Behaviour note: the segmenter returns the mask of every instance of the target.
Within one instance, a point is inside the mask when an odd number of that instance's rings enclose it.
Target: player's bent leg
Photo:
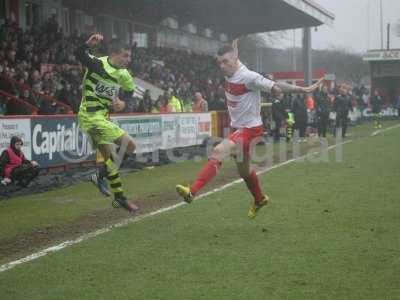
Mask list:
[[[126,133],[123,134],[123,135],[114,141],[114,143],[120,146],[120,151],[123,151],[123,155],[133,153],[136,149],[136,145],[134,140],[131,136]]]
[[[193,201],[195,195],[208,183],[217,175],[221,166],[223,159],[229,156],[231,152],[235,149],[236,145],[231,141],[225,140],[215,147],[214,147],[212,152],[207,163],[203,167],[199,173],[196,180],[192,184],[191,186],[178,184],[176,187],[178,194],[182,197],[185,202],[190,203]]]
[[[91,142],[93,148],[99,149],[99,143],[103,138],[104,127],[104,123],[102,119],[90,120],[86,117],[79,115],[78,118],[80,127],[85,133],[88,137]],[[112,196],[110,191],[106,180],[107,172],[106,166],[103,165],[97,169],[95,174],[91,174],[90,180],[99,190],[104,196]],[[103,153],[103,157],[105,154],[107,157],[110,155]]]
[[[107,172],[107,167],[105,164],[99,168],[96,172],[96,173],[91,175],[90,179],[92,183],[96,186],[103,195],[107,197],[111,196],[111,194],[106,178],[107,178],[108,170]],[[98,148],[102,155],[105,162],[110,156],[111,158],[111,147],[108,146],[110,145],[99,145]]]
[[[112,203],[113,207],[117,208],[118,207],[122,207],[126,209],[130,212],[135,212],[139,208],[134,204],[128,201],[124,194],[122,186],[122,181],[119,174],[118,167],[114,162],[112,156],[112,145],[100,145],[99,148],[104,158],[107,171],[107,178],[110,182],[110,186],[114,195],[114,200]]]
[[[104,196],[109,197],[111,196],[111,193],[108,186],[106,179],[107,175],[105,175],[106,170],[106,166],[105,165],[101,167],[95,173],[91,175],[90,180],[99,190]]]
[[[262,192],[258,177],[255,171],[250,169],[250,159],[247,154],[243,162],[236,162],[239,173],[241,177],[245,182],[254,199],[252,204],[248,212],[248,218],[255,218],[259,210],[269,202],[269,197]]]
[[[114,201],[112,202],[113,206],[117,208],[117,207],[121,206],[126,209],[130,212],[134,212],[140,208],[133,203],[128,201],[124,194],[122,186],[122,182],[117,168],[115,172],[109,174],[108,179],[110,181],[110,185],[113,190],[114,194]],[[113,142],[121,147],[117,153],[118,157],[117,159],[119,164],[119,166],[123,159],[124,159],[131,153],[135,151],[136,147],[133,139],[125,132],[117,138]],[[111,171],[113,165],[115,168],[115,162],[109,162],[108,164]]]
[[[101,153],[104,159],[106,177],[114,194],[114,200],[111,204],[115,207],[123,207],[130,212],[135,212],[138,208],[137,206],[127,201],[122,188],[122,182],[118,172],[119,166],[119,161],[114,161],[119,157],[113,157],[113,152],[115,141],[122,140],[127,136],[129,137],[118,125],[104,118],[96,118],[89,120],[84,120],[80,117],[80,123],[85,132],[87,132],[91,138],[92,142]],[[127,149],[131,151],[134,150],[134,145],[133,140],[127,140]],[[99,181],[100,175],[95,178],[96,185],[100,188],[104,188],[103,181]]]

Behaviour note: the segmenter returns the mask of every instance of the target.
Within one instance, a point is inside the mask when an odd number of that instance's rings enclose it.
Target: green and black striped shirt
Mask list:
[[[107,115],[109,112],[111,103],[118,98],[120,90],[121,89],[125,92],[129,92],[133,93],[135,86],[132,76],[127,69],[119,69],[110,64],[108,56],[98,58],[92,55],[87,52],[87,46],[83,44],[75,53],[77,58],[86,69],[83,81],[82,100],[79,113],[81,115],[86,115],[89,117],[94,114],[99,115]]]

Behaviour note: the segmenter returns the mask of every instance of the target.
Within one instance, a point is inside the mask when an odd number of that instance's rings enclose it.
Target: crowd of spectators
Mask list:
[[[38,108],[40,114],[52,114],[65,112],[65,108],[57,104],[57,99],[66,104],[76,111],[79,105],[80,97],[81,71],[73,55],[74,47],[79,41],[75,34],[65,38],[60,32],[54,18],[50,18],[41,28],[36,27],[24,32],[14,23],[6,21],[0,28],[0,70],[1,80],[0,89],[10,94],[14,95]]]
[[[35,27],[25,32],[14,23],[7,21],[0,27],[0,89],[25,101],[38,108],[38,114],[50,114],[65,113],[65,107],[58,105],[58,101],[68,105],[74,112],[78,112],[81,96],[81,86],[83,71],[75,57],[74,52],[77,46],[85,41],[86,36],[79,36],[75,32],[69,36],[63,35],[53,16],[42,27]],[[212,57],[180,50],[165,48],[138,48],[134,45],[132,49],[132,63],[131,70],[134,75],[145,80],[166,91],[157,101],[152,100],[148,90],[142,98],[134,98],[126,104],[125,112],[193,111],[196,93],[200,93],[207,102],[207,109],[225,109],[224,93],[220,74]],[[0,114],[7,114],[7,105],[4,96],[0,96]],[[173,97],[179,100],[181,108],[172,106],[169,110],[168,105]]]
[[[167,48],[150,48],[146,49],[133,47],[132,70],[134,74],[143,79],[152,83],[167,92],[159,98],[156,107],[161,106],[166,100],[161,98],[167,97],[169,103],[172,97],[180,98],[183,107],[189,107],[195,103],[196,93],[201,93],[201,95],[207,102],[209,110],[215,110],[226,109],[224,97],[223,80],[221,75],[218,70],[214,59],[210,56],[193,53],[186,51]]]
[[[266,96],[272,100],[272,122],[268,123],[271,119],[265,121],[266,127],[270,126],[275,140],[280,140],[281,137],[287,137],[287,128],[294,124],[292,130],[298,130],[300,141],[306,141],[306,137],[314,134],[320,137],[326,137],[327,131],[335,135],[338,128],[341,128],[342,137],[346,137],[346,131],[348,126],[348,122],[354,122],[362,117],[362,113],[367,113],[375,122],[375,128],[380,128],[380,120],[382,111],[389,107],[377,89],[370,94],[368,89],[362,85],[353,87],[348,84],[342,83],[332,87],[324,86],[317,90],[311,95],[280,95],[274,96],[270,95]],[[397,108],[400,112],[400,96],[399,96]]]
[[[76,113],[79,109],[81,97],[81,85],[83,74],[83,70],[74,55],[75,49],[86,40],[87,36],[78,36],[75,32],[68,36],[63,35],[54,17],[40,27],[34,27],[24,32],[14,23],[7,21],[0,27],[0,89],[28,103],[37,108],[39,114],[51,114],[66,113],[66,107],[58,104],[60,102],[66,104]],[[213,57],[192,52],[167,48],[139,48],[133,45],[131,71],[136,76],[166,91],[156,99],[152,99],[149,89],[145,91],[142,97],[132,99],[127,101],[124,112],[129,113],[135,112],[140,113],[197,112],[212,110],[226,110],[226,105],[223,84],[223,78],[220,73]],[[307,118],[309,123],[314,121],[318,105],[314,105],[315,109],[309,106],[310,98],[317,100],[319,96],[304,98],[299,95],[287,95],[282,100],[283,107],[287,110],[291,110],[298,115],[304,114],[304,108],[308,109]],[[348,95],[353,106],[361,109],[371,106],[371,100],[374,95],[369,95],[367,87],[361,86],[350,89]],[[6,101],[6,97],[0,94],[0,114],[28,114],[32,112],[20,105],[10,105],[11,101]],[[333,89],[325,91],[329,110],[332,112],[337,90]],[[268,101],[273,102],[273,97],[269,95],[263,95]],[[98,55],[105,52],[104,47],[96,50]],[[398,108],[400,111],[400,100],[398,100]]]

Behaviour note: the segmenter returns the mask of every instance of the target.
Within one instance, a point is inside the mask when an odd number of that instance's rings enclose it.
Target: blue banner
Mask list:
[[[38,162],[41,167],[49,167],[59,165],[84,162],[85,161],[96,160],[95,152],[87,136],[80,131],[77,119],[75,116],[66,116],[54,117],[42,116],[44,117],[32,118],[31,121],[32,159]]]

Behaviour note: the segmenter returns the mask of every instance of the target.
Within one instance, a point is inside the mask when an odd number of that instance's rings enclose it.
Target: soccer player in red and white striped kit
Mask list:
[[[248,218],[254,218],[260,208],[266,205],[269,201],[269,197],[263,193],[256,173],[250,166],[251,157],[251,146],[255,144],[254,140],[263,136],[263,126],[260,113],[261,109],[261,91],[274,94],[281,93],[312,93],[322,83],[323,79],[308,87],[303,87],[271,81],[258,73],[250,70],[240,62],[238,55],[238,41],[236,38],[231,45],[221,47],[217,54],[217,62],[221,70],[225,77],[225,82],[224,86],[231,123],[232,132],[227,140],[225,140],[214,147],[208,161],[204,166],[198,175],[196,180],[189,186],[181,185],[176,185],[176,190],[185,202],[190,203],[202,188],[216,176],[221,166],[222,160],[232,154],[234,154],[238,170],[241,177],[245,182],[254,199],[254,200],[248,212]]]

